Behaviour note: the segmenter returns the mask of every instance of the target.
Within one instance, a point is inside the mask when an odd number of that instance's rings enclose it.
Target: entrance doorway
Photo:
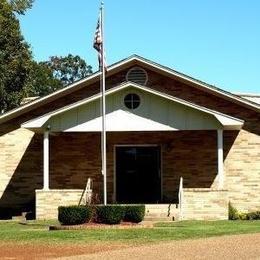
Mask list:
[[[161,184],[160,167],[161,163],[160,148],[159,146],[116,146],[116,201],[119,203],[158,203],[161,199]]]

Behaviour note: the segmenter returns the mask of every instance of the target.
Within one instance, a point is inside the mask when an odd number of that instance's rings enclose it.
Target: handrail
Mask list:
[[[91,178],[88,178],[87,184],[86,187],[86,195],[85,193],[86,199],[86,204],[91,204],[92,196],[92,190],[93,182]]]
[[[84,205],[91,204],[92,198],[92,194],[93,180],[90,178],[88,178],[85,189],[84,190],[82,194],[78,205]]]
[[[183,179],[184,178],[180,177],[179,190],[178,196],[179,202],[179,220],[182,220],[183,218]]]

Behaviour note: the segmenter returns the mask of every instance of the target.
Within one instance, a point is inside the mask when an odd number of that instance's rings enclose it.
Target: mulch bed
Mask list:
[[[142,228],[153,228],[153,224],[151,223],[138,223],[126,222],[122,222],[119,224],[112,225],[99,223],[89,222],[91,223],[87,223],[79,225],[51,225],[49,228],[49,230],[73,230],[92,229],[123,229]]]

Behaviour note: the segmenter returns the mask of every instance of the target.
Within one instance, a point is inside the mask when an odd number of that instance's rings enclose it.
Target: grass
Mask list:
[[[114,242],[140,244],[151,242],[169,241],[172,240],[189,239],[202,238],[214,236],[251,233],[260,233],[260,221],[187,221],[167,223],[157,223],[155,228],[133,229],[118,230],[118,229],[89,230],[57,231],[48,231],[48,225],[57,223],[54,221],[49,222],[37,221],[32,221],[27,224],[29,225],[22,225],[16,222],[9,222],[5,221],[0,223],[0,242],[6,242],[39,243],[49,243],[54,244],[63,243],[77,243]]]

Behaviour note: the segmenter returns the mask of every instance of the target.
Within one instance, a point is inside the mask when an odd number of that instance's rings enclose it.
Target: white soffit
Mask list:
[[[121,90],[129,87],[133,87],[142,91],[147,92],[166,99],[183,105],[196,110],[212,115],[220,122],[224,129],[241,129],[244,123],[244,121],[209,109],[202,107],[187,101],[171,96],[166,94],[132,82],[126,82],[106,91],[106,96],[107,96]],[[95,95],[82,100],[54,111],[46,114],[42,116],[29,121],[22,124],[21,127],[31,129],[37,129],[42,128],[45,123],[52,117],[68,111],[75,108],[79,107],[83,105],[101,98],[101,93]]]
[[[150,119],[144,118],[135,114],[122,110],[118,110],[106,115],[106,131],[112,132],[115,131],[172,131],[179,130],[172,127],[152,120]],[[100,132],[100,129],[102,129],[102,117],[98,117],[79,125],[67,129],[63,132],[80,132],[84,131],[89,132]]]

